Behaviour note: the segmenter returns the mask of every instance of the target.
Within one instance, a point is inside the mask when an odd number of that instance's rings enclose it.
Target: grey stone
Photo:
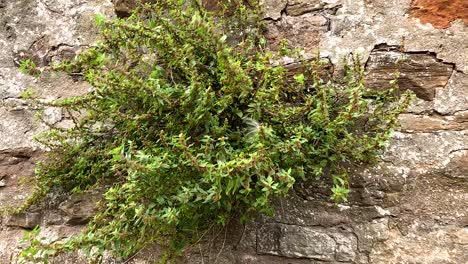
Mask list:
[[[296,226],[273,223],[262,226],[258,232],[258,241],[257,252],[261,254],[269,254],[288,257],[299,258],[306,258],[330,261],[334,259],[336,244],[335,240],[322,230],[308,227]]]
[[[429,230],[423,231],[410,228],[408,235],[402,236],[397,229],[390,230],[389,239],[384,242],[377,245],[370,254],[370,259],[369,263],[383,264],[392,263],[421,263],[434,264],[449,263],[451,264],[466,263],[468,259],[467,253],[468,247],[466,243],[466,239],[468,232],[465,228],[459,228],[451,226],[440,227],[435,230]],[[417,227],[420,223],[415,222],[413,225]]]
[[[320,49],[322,53],[328,55],[334,64],[340,64],[349,53],[360,54],[364,61],[366,61],[372,49],[378,44],[385,43],[389,45],[402,45],[404,51],[412,51],[419,52],[428,51],[436,53],[438,59],[455,64],[456,69],[468,74],[468,55],[465,51],[468,47],[465,37],[468,33],[468,28],[461,23],[454,22],[448,30],[436,30],[430,26],[422,25],[417,19],[407,18],[408,10],[412,1],[408,0],[393,1],[381,0],[358,0],[356,1],[343,1],[343,5],[334,16],[330,16],[331,30],[321,42]]]
[[[281,12],[285,10],[287,3],[288,5],[288,0],[262,0],[261,4],[263,5],[264,14],[264,18],[269,18],[275,20],[277,20],[281,18]]]
[[[335,241],[337,245],[336,248],[335,258],[337,261],[344,262],[352,262],[355,260],[358,249],[357,248],[357,238],[353,233],[339,232],[341,233],[336,232],[338,233],[332,233],[331,235]]]
[[[28,110],[24,111],[7,111],[3,108],[0,108],[0,133],[3,137],[0,137],[0,150],[10,149],[25,148],[35,148],[40,147],[38,143],[32,141],[32,137],[38,134],[38,133],[45,128],[40,126],[34,116],[34,112]]]
[[[461,227],[468,225],[468,215],[466,212],[466,204],[468,204],[468,183],[465,178],[451,176],[446,174],[445,168],[440,168],[440,171],[430,171],[425,174],[421,174],[413,173],[409,175],[410,181],[406,184],[405,188],[400,194],[400,203],[397,207],[392,209],[397,216],[394,220],[399,229],[404,233],[409,229],[416,229],[423,232],[439,230],[443,226],[451,225]]]
[[[389,238],[389,234],[388,219],[383,218],[378,220],[375,220],[369,223],[359,224],[355,226],[355,233],[357,237],[359,251],[370,252],[373,248],[375,243],[384,241]]]
[[[303,14],[326,9],[335,9],[341,6],[342,2],[341,0],[290,0],[287,7],[286,11],[288,15],[293,16],[298,16]]]
[[[410,134],[398,132],[394,133],[391,141],[383,158],[386,161],[390,161],[396,166],[413,170],[413,173],[422,174],[428,173],[431,171],[438,171],[447,160],[450,153],[461,149],[465,149],[468,144],[468,132],[466,131],[443,131],[436,133],[416,133]]]
[[[96,214],[97,210],[96,204],[102,197],[99,191],[95,190],[93,191],[87,191],[83,193],[73,195],[59,205],[59,209],[64,213],[65,213],[66,223],[70,225],[81,225],[86,223]]]
[[[468,149],[461,149],[461,150],[450,152],[448,162],[445,168],[445,174],[450,177],[452,177],[463,178],[468,179]]]
[[[264,221],[269,222],[279,222],[292,225],[305,226],[314,226],[331,227],[350,223],[351,219],[349,218],[350,210],[343,210],[331,202],[330,202],[328,194],[324,199],[315,199],[308,197],[304,197],[291,192],[286,198],[275,202],[276,212],[272,218],[265,217]],[[311,186],[310,191],[315,190]]]
[[[62,111],[60,108],[48,107],[44,109],[42,113],[42,117],[45,122],[51,125],[53,125],[57,123],[62,120],[63,116]]]
[[[458,112],[468,110],[468,74],[464,74],[459,72],[454,72],[447,85],[442,89],[436,89],[436,96],[434,100],[434,110],[443,115],[452,115]]]
[[[40,224],[42,220],[42,214],[39,212],[25,212],[27,213],[16,214],[8,216],[7,215],[6,222],[6,226],[13,227],[19,227],[28,229],[32,229]]]

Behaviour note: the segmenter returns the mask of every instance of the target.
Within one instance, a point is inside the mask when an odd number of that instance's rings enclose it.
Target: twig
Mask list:
[[[227,235],[227,227],[225,227],[225,230],[223,242],[222,246],[217,255],[213,263],[217,263],[216,262],[223,250],[224,249]]]
[[[121,264],[124,264],[129,263],[129,261],[133,259],[136,255],[140,253],[146,246],[143,247],[131,256],[125,261]]]
[[[243,230],[241,236],[238,241],[234,248],[236,250],[239,244],[240,244],[244,237],[246,228],[246,224],[243,224]]]

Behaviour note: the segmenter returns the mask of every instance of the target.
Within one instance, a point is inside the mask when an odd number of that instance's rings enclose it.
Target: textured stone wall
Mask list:
[[[414,91],[418,98],[400,119],[401,127],[394,135],[382,162],[375,167],[366,169],[352,176],[352,191],[349,203],[338,205],[329,202],[328,179],[312,180],[298,184],[286,199],[276,201],[278,210],[274,217],[260,217],[254,222],[245,226],[232,223],[229,229],[215,233],[200,246],[189,251],[180,261],[186,263],[457,263],[468,263],[468,24],[468,2],[463,0],[443,1],[401,0],[264,0],[268,27],[268,39],[273,48],[283,37],[292,45],[315,54],[318,49],[337,66],[351,53],[359,53],[366,63],[368,85],[378,88],[388,82],[397,65],[401,69],[400,87]],[[47,98],[62,97],[86,92],[89,88],[85,83],[64,75],[43,75],[37,78],[22,74],[18,69],[18,60],[29,57],[39,65],[45,65],[57,59],[71,57],[96,41],[96,32],[92,25],[93,15],[98,12],[110,17],[127,13],[130,1],[86,0],[0,0],[0,206],[20,204],[31,190],[28,181],[34,174],[34,162],[44,153],[31,138],[46,127],[35,122],[33,111],[26,108],[19,98],[20,92],[31,86]],[[40,224],[49,241],[78,232],[94,213],[93,204],[99,197],[98,192],[55,200],[44,209],[33,209],[26,213],[0,219],[0,263],[9,263],[20,246],[22,231]],[[147,248],[126,263],[150,263],[159,252],[154,248]],[[58,109],[47,109],[47,121],[66,127],[70,125],[65,116]],[[83,263],[75,256],[64,256],[59,263]],[[214,7],[216,1],[207,1],[207,5]]]

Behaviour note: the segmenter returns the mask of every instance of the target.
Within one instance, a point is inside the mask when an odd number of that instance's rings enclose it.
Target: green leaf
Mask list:
[[[106,19],[104,15],[100,14],[96,14],[94,17],[94,21],[97,26],[101,28],[105,25]]]

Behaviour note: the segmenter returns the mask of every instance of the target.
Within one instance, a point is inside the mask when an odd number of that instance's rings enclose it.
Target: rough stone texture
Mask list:
[[[443,89],[436,89],[436,96],[433,103],[433,109],[437,112],[443,115],[451,115],[456,114],[462,111],[467,110],[468,100],[468,74],[464,74],[459,72],[454,72],[446,87]]]
[[[112,3],[105,0],[73,0],[69,1],[53,0],[20,0],[6,1],[0,0],[0,7],[0,204],[1,208],[19,206],[28,196],[32,190],[31,180],[34,175],[34,163],[39,160],[43,151],[31,138],[46,128],[37,122],[34,111],[29,109],[20,98],[20,93],[29,87],[45,98],[55,98],[81,94],[89,89],[89,85],[62,74],[46,74],[36,78],[21,73],[17,67],[20,59],[31,59],[39,66],[47,65],[54,61],[72,57],[83,49],[94,43],[97,31],[94,25],[94,14],[101,13],[110,17],[114,16]],[[2,217],[0,228],[0,263],[14,263],[14,257],[18,252],[24,229],[33,229],[37,224],[43,227],[43,235],[50,239],[59,236],[67,237],[81,229],[82,225],[70,226],[65,225],[81,223],[87,219],[92,212],[90,209],[93,204],[76,203],[70,204],[62,203],[64,211],[58,209],[59,200],[55,200],[57,204],[51,204],[52,208],[48,210],[33,209],[25,213]],[[56,109],[50,108],[45,110],[47,122],[52,123],[66,122],[62,113]],[[71,257],[67,263],[77,263]],[[86,197],[91,201],[93,196]]]
[[[464,0],[449,0],[451,1],[443,0],[415,0],[412,4],[410,13],[412,17],[419,18],[422,23],[428,23],[432,24],[436,28],[447,28],[451,22],[457,19],[461,19],[464,23],[468,24],[468,2]]]
[[[368,86],[377,89],[385,89],[389,86],[389,82],[395,78],[395,72],[398,70],[400,74],[398,81],[399,89],[406,90],[412,90],[420,98],[429,101],[434,99],[436,89],[444,88],[452,74],[453,69],[453,65],[442,62],[436,59],[435,54],[425,52],[421,53],[420,52],[406,53],[400,52],[397,47],[391,47],[384,45],[380,45],[371,52],[366,65],[367,75],[365,81]]]
[[[330,23],[330,29],[325,35],[320,46],[322,53],[328,55],[334,64],[340,63],[342,59],[350,53],[360,53],[365,62],[376,45],[385,43],[389,45],[402,46],[402,50],[409,52],[434,52],[441,61],[455,64],[455,69],[468,74],[468,56],[466,52],[468,45],[466,38],[468,34],[468,28],[461,21],[454,21],[448,29],[434,29],[431,25],[423,24],[417,19],[409,17],[408,13],[412,0],[387,1],[383,0],[343,0],[342,7],[332,16],[328,16]]]
[[[262,2],[263,6],[265,12],[264,17],[268,19],[277,20],[281,18],[281,14],[284,10],[285,9],[288,2],[287,0],[268,0]]]
[[[59,209],[65,214],[66,218],[66,224],[76,225],[79,224],[86,224],[96,213],[96,204],[101,198],[100,192],[87,192],[80,194],[75,194],[70,197],[59,205]]]
[[[328,23],[327,18],[320,14],[309,13],[299,16],[282,16],[280,20],[269,23],[268,28],[267,39],[271,47],[276,48],[281,41],[281,40],[285,39],[289,47],[303,47],[306,51],[311,52],[315,51],[319,45],[323,34],[327,31]]]
[[[276,224],[266,224],[258,231],[257,252],[261,254],[269,254],[297,258],[307,258],[319,260],[332,260],[334,257],[337,245],[335,240],[325,232],[307,227],[304,227],[293,225]]]
[[[370,263],[384,264],[389,263],[466,263],[466,254],[468,247],[465,240],[467,235],[466,229],[457,229],[453,230],[440,227],[435,231],[413,233],[403,237],[397,230],[392,230],[390,234],[387,242],[377,245],[375,251],[380,254],[371,253],[369,260]]]
[[[329,10],[333,11],[340,7],[342,2],[341,0],[289,0],[286,10],[287,15],[293,16],[297,16],[315,11]]]
[[[310,230],[331,236],[339,229],[339,234],[349,234],[356,238],[357,247],[350,247],[348,258],[342,258],[335,254],[331,261],[347,261],[354,263],[468,263],[468,246],[466,242],[468,191],[467,183],[468,143],[466,116],[468,105],[467,27],[457,20],[446,30],[435,29],[407,15],[412,1],[343,1],[335,13],[322,9],[316,10],[312,7],[316,1],[289,1],[286,14],[274,25],[290,21],[292,14],[303,16],[302,10],[294,14],[294,3],[306,2],[310,8],[305,14],[325,17],[330,23],[318,31],[314,40],[305,41],[302,32],[283,33],[291,46],[303,46],[311,52],[318,48],[336,64],[350,52],[360,54],[366,63],[366,69],[370,75],[367,80],[370,85],[377,87],[388,86],[395,68],[399,67],[401,73],[399,83],[402,88],[414,90],[419,98],[413,103],[408,112],[400,117],[401,127],[394,135],[381,164],[352,176],[352,191],[349,205],[334,206],[327,201],[330,193],[325,188],[331,184],[325,179],[318,181],[313,179],[298,184],[288,198],[278,203],[276,216],[263,220],[272,232],[266,232],[263,226],[257,233],[257,252],[283,256],[303,256],[307,246],[300,245]],[[302,231],[297,240],[282,233],[283,227]],[[288,263],[288,259],[276,263]],[[286,247],[285,240],[289,241]]]
[[[425,115],[403,114],[400,117],[400,122],[401,126],[400,130],[408,133],[413,132],[434,132],[446,130],[450,130],[459,131],[468,129],[467,111],[462,111],[464,112],[459,112],[452,116],[431,115]]]
[[[396,66],[401,70],[400,86],[415,91],[419,97],[400,118],[401,126],[394,134],[380,163],[373,167],[358,169],[350,178],[352,191],[348,203],[337,205],[330,202],[329,179],[325,177],[299,182],[286,198],[274,202],[278,212],[272,217],[259,216],[257,220],[244,226],[233,222],[227,229],[213,231],[200,246],[187,251],[177,263],[381,263],[454,263],[468,263],[468,40],[468,28],[464,21],[463,1],[361,0],[264,0],[267,10],[266,19],[269,25],[268,40],[273,49],[284,36],[290,46],[301,47],[312,54],[318,50],[333,63],[327,70],[333,71],[350,52],[361,55],[369,72],[368,83],[376,87],[386,86]],[[18,206],[31,190],[27,181],[33,177],[34,165],[43,151],[30,139],[45,128],[34,121],[34,111],[28,109],[18,95],[29,86],[46,98],[71,96],[85,92],[90,88],[80,80],[61,75],[42,75],[39,79],[23,74],[17,69],[18,59],[29,58],[41,65],[72,56],[92,44],[97,36],[91,19],[97,11],[111,17],[130,1],[115,1],[115,6],[108,0],[0,0],[0,206]],[[38,224],[44,228],[41,234],[51,241],[67,237],[78,232],[94,213],[95,203],[100,197],[97,191],[61,199],[54,197],[47,210],[36,208],[23,214],[3,217],[0,224],[0,263],[14,263],[14,256],[19,251],[22,231]],[[158,247],[147,247],[126,263],[151,263],[161,255]],[[47,122],[68,125],[62,113],[56,109],[47,109]],[[52,263],[86,263],[78,254],[57,257]],[[215,11],[218,1],[205,0],[204,4]],[[298,69],[295,64],[288,64],[291,73]],[[105,263],[120,263],[109,257]]]
[[[13,148],[15,149],[0,150],[0,178],[2,185],[0,188],[0,207],[9,206],[16,206],[20,205],[27,195],[30,189],[30,185],[27,182],[28,178],[30,180],[34,175],[34,164],[40,154],[40,151],[28,148]]]

